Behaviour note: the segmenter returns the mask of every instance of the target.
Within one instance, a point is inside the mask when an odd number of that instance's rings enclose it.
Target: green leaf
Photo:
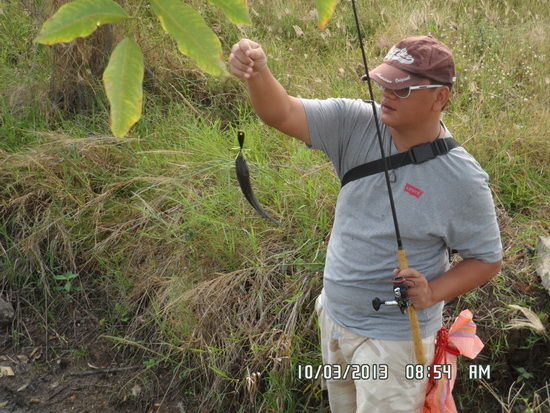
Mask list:
[[[63,6],[49,19],[44,24],[35,42],[50,45],[62,42],[70,42],[76,38],[88,36],[96,30],[98,26],[123,20],[129,18],[125,11],[118,4],[111,0],[77,0]]]
[[[325,29],[326,25],[331,18],[335,9],[338,0],[316,0],[318,15],[318,25],[321,30]]]
[[[226,379],[232,380],[231,379],[226,373],[225,373],[221,370],[217,368],[212,366],[208,366],[209,368],[219,375]]]
[[[69,280],[75,278],[79,276],[79,274],[76,274],[69,271],[70,272],[65,273],[65,276],[64,274],[65,279]]]
[[[222,50],[220,41],[214,32],[209,28],[200,14],[191,7],[180,0],[151,0],[150,3],[154,12],[160,21],[163,27],[176,41],[180,52],[195,59],[200,67],[206,72],[213,75],[227,74],[222,56]]]
[[[142,110],[143,96],[143,90],[144,64],[143,55],[139,46],[134,40],[126,38],[118,44],[112,54],[108,65],[104,72],[103,79],[107,96],[111,106],[111,129],[115,137],[123,137],[131,127],[135,123],[140,119]]]
[[[230,21],[235,24],[244,24],[251,25],[252,22],[249,15],[248,8],[246,0],[207,0],[212,4],[220,8]]]

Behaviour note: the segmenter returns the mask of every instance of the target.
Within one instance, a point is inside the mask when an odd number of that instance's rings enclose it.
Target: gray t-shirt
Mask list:
[[[423,273],[429,281],[449,270],[447,247],[458,250],[463,259],[474,258],[490,264],[502,258],[501,240],[487,175],[473,157],[462,148],[458,147],[443,155],[421,164],[404,166],[396,170],[396,181],[392,186],[403,246],[406,250],[409,266]],[[374,338],[396,340],[411,340],[409,317],[402,314],[396,306],[382,306],[378,312],[374,311],[371,300],[376,297],[385,300],[394,300],[391,284],[394,269],[399,268],[396,240],[384,173],[380,173],[348,183],[342,188],[338,197],[334,224],[328,248],[324,274],[323,298],[325,309],[335,322],[363,336]],[[361,100],[341,99],[315,100],[303,99],[313,148],[321,150],[329,156],[340,179],[350,168],[381,158],[371,104]],[[441,326],[443,301],[418,313],[422,336],[426,337],[436,333]],[[382,124],[381,129],[386,155],[398,153],[387,126]]]

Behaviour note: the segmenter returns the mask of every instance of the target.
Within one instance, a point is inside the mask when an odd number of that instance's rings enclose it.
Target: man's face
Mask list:
[[[396,128],[403,127],[414,127],[414,125],[421,124],[434,117],[434,108],[437,108],[436,101],[440,88],[435,88],[431,89],[427,89],[411,90],[409,95],[405,98],[398,97],[393,90],[388,89],[384,89],[381,100],[382,110],[382,114],[381,121],[388,126]],[[425,79],[418,82],[417,85],[429,85],[430,81]],[[407,94],[402,91],[397,91],[402,96]]]

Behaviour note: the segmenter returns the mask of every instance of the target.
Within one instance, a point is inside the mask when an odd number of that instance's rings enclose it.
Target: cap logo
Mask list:
[[[415,60],[412,56],[408,53],[406,48],[401,49],[394,46],[392,48],[386,56],[385,59],[390,60],[396,60],[401,63],[404,64],[413,64]]]
[[[411,77],[409,76],[407,76],[403,78],[397,78],[395,79],[396,83],[402,83],[407,81],[411,79]]]
[[[386,82],[387,83],[391,83],[389,84],[393,83],[392,81],[386,78],[381,74],[379,73],[375,73],[375,77],[376,76],[380,79]]]

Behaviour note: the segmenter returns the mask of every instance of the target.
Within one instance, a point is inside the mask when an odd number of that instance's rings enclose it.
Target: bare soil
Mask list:
[[[169,389],[172,378],[169,370],[161,367],[148,368],[144,362],[149,359],[138,354],[130,355],[115,346],[112,341],[104,337],[98,318],[89,313],[73,309],[64,320],[51,327],[46,335],[40,323],[29,318],[16,320],[25,332],[23,337],[16,337],[14,325],[0,328],[0,366],[10,368],[14,375],[0,377],[0,413],[13,412],[17,413],[30,412],[52,413],[75,412],[184,412],[183,401],[175,396],[165,394],[165,389]]]

